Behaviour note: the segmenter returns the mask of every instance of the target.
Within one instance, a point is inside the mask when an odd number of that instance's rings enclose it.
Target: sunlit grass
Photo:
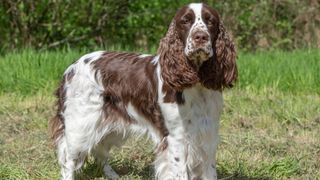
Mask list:
[[[281,91],[288,92],[313,92],[320,93],[320,52],[317,48],[313,50],[296,50],[291,52],[277,51],[250,53],[240,53],[238,58],[239,74],[239,80],[238,87],[248,89],[274,88]]]
[[[320,51],[315,49],[306,51],[298,50],[291,52],[276,51],[251,53],[239,53],[238,63],[239,71],[239,79],[237,87],[243,89],[262,89],[271,87],[284,92],[311,92],[320,93]],[[49,93],[54,90],[61,78],[62,74],[66,67],[86,53],[94,50],[73,50],[37,52],[33,50],[25,50],[20,52],[8,54],[0,57],[0,93],[16,92],[25,95],[33,94],[39,91]],[[110,47],[109,50],[120,50],[116,47]],[[133,51],[129,49],[125,51]]]

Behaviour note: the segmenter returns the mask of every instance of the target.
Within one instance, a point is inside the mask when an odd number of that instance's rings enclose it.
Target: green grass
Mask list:
[[[221,119],[221,142],[219,146],[217,166],[220,179],[320,179],[320,80],[320,50],[314,50],[306,51],[298,50],[291,52],[278,51],[253,53],[240,53],[238,61],[239,73],[239,80],[236,87],[224,93],[225,103],[224,112]],[[82,55],[85,51],[38,52],[30,50],[8,54],[0,58],[0,179],[59,179],[59,169],[54,151],[48,140],[47,129],[48,119],[54,115],[53,105],[55,100],[52,94],[60,79],[64,69],[71,63]],[[143,138],[138,140],[130,139],[122,149],[115,149],[110,162],[116,171],[125,179],[150,179],[153,173],[151,164],[154,158],[151,143]],[[80,178],[96,177],[96,179],[103,179],[99,168],[90,157],[79,177]]]
[[[253,54],[249,53],[240,53],[238,61],[239,71],[239,80],[238,87],[245,89],[257,89],[272,88],[286,92],[302,92],[306,91],[320,94],[320,50],[310,50],[308,51],[298,50],[289,53],[281,51],[263,52]],[[39,53],[32,50],[26,50],[21,52],[13,53],[8,54],[0,58],[0,93],[17,92],[24,95],[28,95],[40,92],[52,92],[58,82],[61,78],[62,74],[66,67],[88,51],[84,50],[78,51],[73,51],[67,50],[60,52],[45,52]],[[119,48],[113,48],[110,50],[116,50]]]
[[[238,86],[246,89],[250,88],[255,89],[273,88],[285,92],[311,92],[320,94],[320,50],[318,49],[305,51],[301,50],[297,50],[289,53],[281,51],[259,52],[254,54],[248,53],[240,53],[238,64],[239,66],[240,81]]]

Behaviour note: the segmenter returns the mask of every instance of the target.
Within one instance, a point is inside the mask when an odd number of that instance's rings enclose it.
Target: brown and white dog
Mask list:
[[[217,179],[215,154],[219,138],[218,134],[219,120],[223,105],[222,90],[232,86],[237,77],[236,54],[234,45],[226,31],[217,12],[205,4],[199,3],[193,3],[180,9],[173,19],[165,37],[161,40],[157,55],[144,55],[132,53],[110,52],[99,51],[85,55],[73,64],[65,71],[63,80],[57,92],[58,102],[58,110],[56,116],[50,122],[52,137],[57,147],[59,163],[62,169],[62,179],[73,179],[75,170],[80,169],[88,153],[92,153],[103,165],[104,172],[113,180],[119,177],[107,163],[108,153],[112,146],[120,146],[129,136],[146,133],[152,139],[156,146],[155,175],[157,179],[179,179],[183,180],[192,179]]]

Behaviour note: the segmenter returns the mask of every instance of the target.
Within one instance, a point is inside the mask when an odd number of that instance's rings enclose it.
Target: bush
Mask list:
[[[119,45],[149,49],[150,47],[157,46],[159,40],[166,31],[171,20],[178,8],[190,2],[189,0],[155,0],[151,1],[145,0],[77,0],[57,0],[25,1],[8,0],[0,2],[0,25],[5,28],[0,28],[0,50],[5,50],[29,47],[38,49],[59,48],[64,46],[77,47],[85,47]],[[273,1],[261,0],[257,1],[243,0],[233,1],[229,0],[223,1],[204,1],[219,11],[226,25],[234,37],[239,48],[247,50],[254,50],[262,48],[277,48],[286,49],[320,47],[320,3],[316,0],[301,1],[297,0],[279,0]]]

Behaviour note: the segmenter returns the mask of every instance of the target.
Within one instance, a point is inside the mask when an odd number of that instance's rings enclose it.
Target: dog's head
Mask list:
[[[237,76],[237,72],[235,60],[236,56],[235,48],[233,43],[225,29],[217,11],[205,4],[201,3],[193,3],[183,7],[177,12],[170,25],[166,36],[161,40],[158,52],[162,69],[162,76],[170,87],[180,90],[189,87],[198,82],[201,82],[205,87],[213,89],[219,89],[232,86],[233,82]]]

